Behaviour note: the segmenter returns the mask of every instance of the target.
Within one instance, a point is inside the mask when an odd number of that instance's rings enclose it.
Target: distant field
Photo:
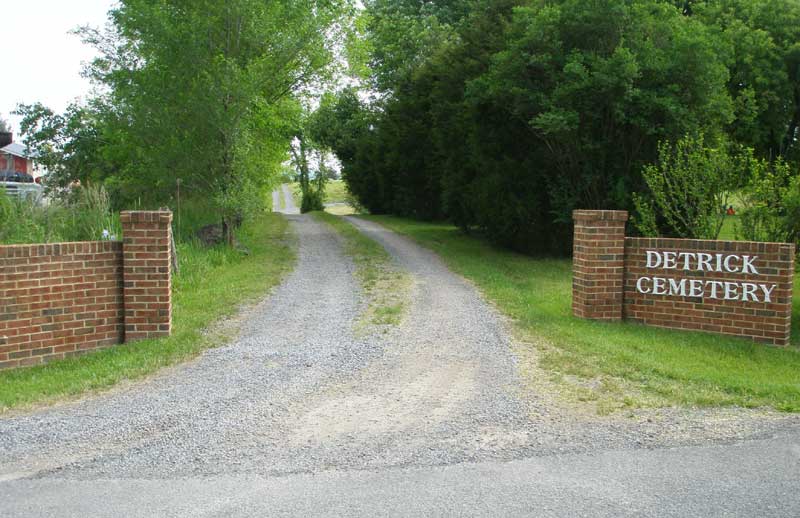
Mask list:
[[[345,215],[351,215],[356,213],[355,209],[349,205],[349,195],[344,181],[340,180],[331,180],[326,183],[324,204],[337,204],[339,205],[330,206],[325,209],[328,213],[340,216]],[[295,203],[297,207],[301,207],[301,190],[298,182],[294,182],[289,184]]]
[[[332,180],[326,186],[325,204],[337,204],[327,206],[325,211],[332,214],[341,216],[344,215],[351,215],[357,212],[349,203],[350,196],[347,190],[345,182],[341,180]]]
[[[325,199],[325,203],[347,203],[348,199],[348,194],[345,182],[341,180],[332,180],[327,183],[325,191],[326,194]]]
[[[724,220],[722,229],[719,236],[719,240],[726,240],[730,241],[738,239],[736,234],[737,230],[737,226],[739,221],[739,215],[734,215],[732,216],[726,216],[725,220]]]

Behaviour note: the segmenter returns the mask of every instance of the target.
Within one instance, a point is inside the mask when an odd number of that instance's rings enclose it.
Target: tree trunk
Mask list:
[[[796,137],[795,136],[800,125],[800,88],[796,88],[794,96],[795,106],[795,111],[789,125],[781,147],[780,154],[784,157],[788,155],[794,143]]]
[[[232,247],[234,244],[234,237],[233,226],[227,218],[223,217],[222,226],[222,232],[223,240],[225,244]]]

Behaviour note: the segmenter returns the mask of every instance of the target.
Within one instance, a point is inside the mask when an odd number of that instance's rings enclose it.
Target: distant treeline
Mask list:
[[[348,45],[349,57],[362,55],[364,88],[350,88],[325,98],[314,119],[314,138],[334,150],[343,164],[343,176],[353,194],[369,211],[430,219],[447,219],[464,228],[481,230],[499,243],[526,252],[564,252],[570,247],[571,211],[576,208],[634,209],[633,193],[648,191],[642,170],[659,159],[659,144],[697,135],[718,146],[752,150],[752,156],[770,162],[782,159],[797,174],[800,109],[800,0],[659,1],[655,0],[454,0],[423,2],[416,0],[369,0],[359,27],[363,35]],[[738,178],[734,184],[745,185],[748,178]]]

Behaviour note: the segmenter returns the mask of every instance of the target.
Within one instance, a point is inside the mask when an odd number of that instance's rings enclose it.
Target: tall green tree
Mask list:
[[[252,162],[263,163],[265,155],[274,157],[273,171],[277,171],[280,155],[266,143],[277,145],[285,154],[291,136],[280,115],[291,108],[292,96],[318,76],[331,62],[333,55],[329,36],[348,4],[334,0],[233,0],[224,2],[172,0],[124,0],[112,14],[115,26],[123,42],[122,51],[97,61],[93,69],[97,78],[112,88],[116,104],[124,106],[131,117],[131,129],[139,149],[148,149],[147,168],[162,175],[166,170],[185,178],[185,184],[214,195],[222,212],[225,234],[230,238],[230,228],[244,202],[268,180],[270,171],[253,171]],[[133,47],[136,60],[117,68],[112,58],[126,52]]]
[[[700,130],[716,135],[732,118],[732,106],[725,88],[729,73],[721,56],[725,49],[704,24],[684,16],[672,6],[662,2],[617,0],[593,3],[569,0],[553,5],[537,5],[516,10],[507,48],[496,55],[492,70],[472,85],[472,96],[528,126],[535,145],[543,147],[548,172],[545,176],[556,218],[569,222],[573,208],[629,207],[629,192],[641,188],[641,167],[655,158],[659,139],[673,139]]]
[[[408,80],[415,70],[445,41],[454,35],[453,29],[470,11],[475,4],[467,0],[442,0],[434,2],[415,0],[367,0],[365,4],[366,36],[368,47],[371,53],[369,60],[374,79],[373,86],[382,91],[392,91]]]
[[[501,243],[523,250],[569,249],[570,214],[573,208],[632,208],[631,192],[643,188],[642,167],[657,158],[659,140],[676,140],[687,133],[703,132],[716,138],[734,118],[734,109],[727,89],[729,44],[717,31],[670,2],[647,0],[612,0],[605,2],[521,0],[486,0],[471,2],[367,2],[368,28],[375,82],[382,96],[370,106],[345,93],[333,113],[351,112],[352,120],[330,126],[359,136],[360,143],[341,136],[330,140],[346,144],[343,175],[364,206],[372,209],[425,218],[448,217],[464,228],[478,227]],[[357,132],[351,131],[351,124],[362,125]]]
[[[30,140],[48,156],[64,180],[82,179],[92,172],[104,180],[123,202],[142,198],[152,205],[165,202],[174,190],[176,179],[181,178],[183,191],[215,201],[227,240],[231,241],[233,228],[246,211],[262,200],[263,191],[275,182],[283,162],[287,159],[301,109],[299,99],[330,73],[345,19],[352,14],[351,0],[121,0],[111,14],[110,31],[80,28],[82,38],[101,52],[85,71],[104,93],[87,106],[75,108],[61,116],[39,105],[21,107]],[[102,164],[88,169],[74,150]]]
[[[118,167],[110,150],[114,137],[108,125],[110,118],[109,108],[104,97],[97,97],[84,104],[74,103],[70,104],[63,113],[57,113],[40,103],[18,105],[14,113],[21,117],[20,127],[26,147],[36,157],[37,161],[48,173],[46,185],[52,192],[64,192],[67,187],[76,182],[89,183],[97,183],[113,175]]]
[[[715,0],[695,2],[691,14],[719,32],[730,48],[727,60],[730,75],[728,87],[735,109],[735,118],[730,127],[730,134],[737,142],[754,149],[760,155],[768,159],[782,158],[800,159],[800,69],[800,3],[796,0]]]
[[[609,0],[601,2],[578,0],[476,0],[429,2],[414,0],[368,0],[358,26],[365,39],[353,54],[366,55],[370,78],[367,91],[344,90],[324,103],[317,115],[326,121],[316,138],[338,153],[349,189],[367,209],[423,218],[447,218],[467,230],[478,229],[504,245],[527,251],[557,250],[570,251],[571,213],[574,208],[634,209],[633,193],[649,190],[643,171],[659,161],[659,144],[701,134],[721,149],[753,149],[756,156],[769,160],[779,157],[791,164],[798,163],[798,41],[800,2],[793,0]]]

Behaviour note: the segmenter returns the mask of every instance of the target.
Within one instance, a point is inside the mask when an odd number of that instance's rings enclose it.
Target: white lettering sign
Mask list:
[[[731,301],[757,302],[772,303],[776,284],[761,284],[749,282],[741,282],[678,278],[654,276],[642,276],[637,280],[636,291],[646,295],[661,295]],[[759,256],[716,253],[717,254],[667,251],[646,251],[646,268],[682,271],[689,271],[731,274],[745,274],[760,275],[755,263]]]

